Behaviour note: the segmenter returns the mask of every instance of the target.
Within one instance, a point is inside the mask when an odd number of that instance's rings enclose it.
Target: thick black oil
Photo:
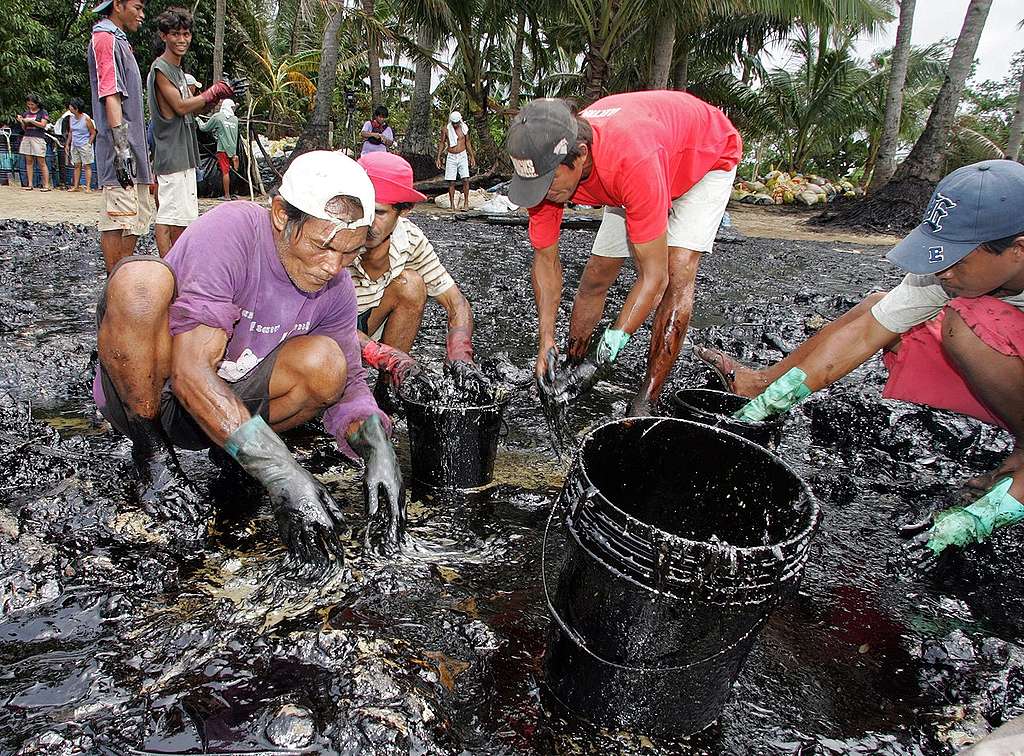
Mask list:
[[[1021,586],[1011,580],[977,581],[1017,569],[1018,536],[1011,530],[989,551],[948,565],[935,583],[888,571],[899,526],[949,499],[963,478],[994,466],[1010,449],[1007,435],[962,417],[878,399],[884,373],[877,359],[791,413],[779,454],[810,482],[826,513],[799,594],[773,615],[747,661],[718,725],[685,743],[599,730],[573,719],[543,694],[539,677],[550,624],[538,573],[542,531],[565,474],[548,447],[545,423],[530,390],[517,392],[505,413],[511,429],[496,462],[494,485],[482,494],[412,501],[407,553],[389,562],[360,553],[363,522],[359,478],[320,433],[304,430],[288,440],[344,504],[352,529],[344,571],[312,581],[290,574],[265,500],[222,490],[212,533],[204,544],[191,543],[126,503],[127,443],[94,423],[88,384],[95,300],[104,279],[94,229],[0,222],[0,680],[0,754],[230,753],[950,753],[1022,709]],[[692,340],[725,347],[754,362],[773,360],[877,286],[891,286],[899,277],[875,247],[754,240],[720,247],[701,264]],[[536,327],[529,282],[530,250],[523,230],[423,217],[421,224],[475,307],[478,354],[505,352],[527,383],[533,370]],[[624,409],[642,372],[649,330],[630,341],[612,380],[599,385],[571,417],[577,430]],[[559,317],[564,339],[571,300],[593,233],[569,230],[563,236],[566,294]],[[414,354],[427,362],[444,359],[444,312],[431,303]],[[201,485],[211,485],[214,468],[203,453],[184,453],[185,466]],[[686,350],[675,373],[673,388],[706,382]],[[609,312],[618,307],[633,277],[627,270],[610,295]],[[407,438],[399,423],[399,449],[408,470]]]

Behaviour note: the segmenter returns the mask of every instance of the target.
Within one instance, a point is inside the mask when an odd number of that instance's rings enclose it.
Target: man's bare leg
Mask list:
[[[679,247],[669,247],[669,279],[668,286],[657,308],[653,324],[647,369],[643,384],[630,405],[629,412],[631,416],[649,415],[657,403],[666,380],[677,358],[688,328],[694,301],[695,277],[702,253]]]
[[[87,193],[91,192],[91,185],[92,173],[91,164],[87,164],[84,166],[85,178],[85,183],[83,191]],[[76,188],[78,185],[76,180],[76,182]]]
[[[946,307],[942,326],[942,349],[974,393],[993,413],[1004,421],[1014,437],[1015,449],[997,470],[968,482],[967,486],[980,495],[988,490],[1002,477],[1013,474],[1015,481],[1009,492],[1019,500],[1024,499],[1024,360],[1017,356],[1001,354],[980,339],[954,309]]]
[[[113,231],[102,231],[100,237],[100,246],[104,259],[106,271],[108,276],[116,263],[123,258],[131,256],[134,252],[137,239],[136,235],[125,234],[120,230]]]
[[[570,360],[575,363],[582,361],[588,353],[594,330],[603,313],[608,291],[620,273],[625,258],[609,257],[591,255],[587,263],[574,299],[569,331],[567,352]]]
[[[454,181],[448,183],[448,192],[450,204],[450,210],[455,212],[456,208],[455,203],[455,199]]]
[[[230,200],[230,172],[222,172],[222,177],[223,199]]]
[[[469,201],[470,189],[468,176],[463,182],[463,197],[464,201],[463,208],[465,210],[469,210]]]
[[[288,339],[283,345],[275,363],[269,386],[270,401],[269,412],[271,426],[276,432],[296,427],[316,416],[340,400],[344,393],[347,377],[347,366],[344,355],[336,341],[324,336],[308,335]]]
[[[72,186],[70,190],[76,192],[81,191],[80,180],[81,179],[82,165],[80,164],[75,164],[73,170],[73,182]]]
[[[186,228],[182,226],[178,226],[161,224],[156,224],[154,230],[154,237],[158,252],[161,257],[165,257],[173,245],[181,235]]]
[[[763,392],[768,386],[795,366],[801,364],[836,332],[871,309],[886,293],[881,292],[870,295],[838,318],[830,322],[779,362],[761,369],[755,369],[744,365],[729,355],[718,350],[706,349],[699,349],[700,358],[714,365],[724,374],[733,374],[732,391],[740,395],[753,398]],[[894,349],[898,343],[897,339],[889,348]]]

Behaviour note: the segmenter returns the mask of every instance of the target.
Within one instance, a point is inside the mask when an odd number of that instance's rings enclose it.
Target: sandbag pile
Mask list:
[[[796,204],[809,207],[830,202],[838,196],[853,197],[863,195],[863,190],[846,179],[833,182],[818,175],[791,173],[775,170],[770,172],[760,179],[750,181],[740,180],[735,183],[731,196],[733,200],[749,204],[764,205]]]

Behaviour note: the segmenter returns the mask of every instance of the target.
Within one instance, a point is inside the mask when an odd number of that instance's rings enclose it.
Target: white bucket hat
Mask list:
[[[357,228],[372,225],[375,211],[375,195],[372,183],[363,168],[350,158],[336,151],[310,151],[294,159],[286,171],[279,191],[281,196],[291,205],[314,217],[336,223],[335,233],[342,228]],[[328,203],[338,195],[345,195],[357,198],[362,205],[363,216],[350,222],[336,216],[327,211]]]

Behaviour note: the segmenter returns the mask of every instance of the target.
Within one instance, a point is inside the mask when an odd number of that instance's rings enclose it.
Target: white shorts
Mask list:
[[[686,193],[673,201],[668,219],[667,242],[669,247],[679,247],[700,252],[711,252],[720,223],[730,197],[736,172],[734,168],[728,171],[710,171]],[[628,242],[624,208],[606,208],[590,254],[604,257],[625,258],[630,256],[630,246]]]
[[[94,161],[94,148],[90,142],[80,146],[72,146],[70,153],[71,161],[72,165],[81,165],[90,166]]]
[[[459,178],[468,179],[470,175],[469,167],[468,154],[467,149],[457,153],[447,153],[447,157],[445,169],[445,181],[454,181]]]
[[[157,177],[159,207],[156,211],[155,224],[174,226],[187,226],[199,217],[196,174],[194,167],[186,170]]]

